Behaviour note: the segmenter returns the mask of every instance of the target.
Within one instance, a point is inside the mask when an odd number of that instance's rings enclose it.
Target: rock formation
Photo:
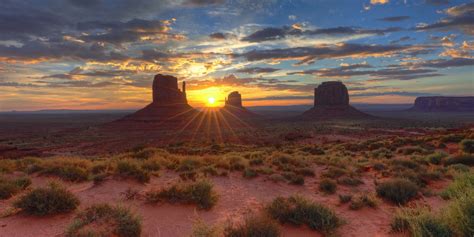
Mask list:
[[[348,91],[346,87],[342,82],[336,81],[330,81],[328,82],[324,82],[315,89],[314,94],[314,107],[307,111],[303,113],[302,117],[309,118],[323,119],[342,118],[347,118],[351,119],[360,118],[367,118],[371,116],[356,109],[349,105],[349,96]]]
[[[242,98],[241,94],[237,91],[232,91],[228,96],[225,101],[225,105],[221,110],[222,114],[226,114],[230,113],[240,118],[247,118],[256,117],[257,115],[243,107],[242,102]]]
[[[124,121],[145,121],[150,122],[171,120],[172,121],[179,121],[184,119],[191,114],[198,112],[192,108],[187,102],[186,93],[185,82],[183,82],[182,91],[178,90],[178,81],[176,77],[159,74],[154,77],[152,88],[152,93],[153,101],[144,108],[122,119]]]
[[[439,96],[434,96],[432,97],[420,97],[416,98],[414,105],[410,110],[412,111],[427,112],[474,112],[474,96],[459,97]]]

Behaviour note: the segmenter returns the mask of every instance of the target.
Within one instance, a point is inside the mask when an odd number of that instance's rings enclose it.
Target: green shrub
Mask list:
[[[141,220],[128,209],[123,207],[113,207],[107,204],[96,204],[80,212],[75,218],[65,233],[67,237],[99,236],[137,237],[141,236]]]
[[[322,179],[319,185],[319,190],[327,194],[334,194],[336,192],[337,186],[336,182],[332,180],[328,179]]]
[[[467,190],[473,190],[474,188],[474,174],[470,173],[466,173],[458,176],[455,179],[447,188],[440,193],[441,197],[445,199],[449,199],[456,198],[463,195],[466,191]]]
[[[287,198],[281,197],[275,198],[271,203],[266,206],[267,213],[273,218],[283,223],[290,223],[296,225],[306,224],[312,229],[321,231],[326,233],[333,231],[343,223],[332,210],[320,204],[309,201],[300,196],[291,196]]]
[[[447,208],[440,212],[442,220],[452,227],[457,236],[474,236],[474,189],[471,185],[471,187],[466,187],[462,191],[460,190],[455,199],[454,199],[448,204]]]
[[[199,208],[205,209],[209,209],[213,207],[216,203],[218,198],[213,188],[213,184],[206,180],[201,180],[193,183],[176,185],[157,191],[149,191],[146,195],[146,200],[151,203],[155,203],[161,201],[167,201],[173,203],[190,203],[197,204]]]
[[[340,184],[350,186],[356,186],[360,185],[364,183],[361,179],[350,177],[344,177],[338,180],[339,185]]]
[[[148,172],[140,168],[136,162],[132,160],[121,160],[117,162],[117,171],[116,169],[117,174],[123,177],[129,177],[133,178],[142,183],[146,183],[150,180],[150,176]]]
[[[471,154],[474,153],[474,139],[465,139],[461,141],[460,144],[461,149],[463,152]]]
[[[246,168],[243,172],[243,177],[246,178],[253,178],[258,176],[258,174],[256,170],[250,168]]]
[[[469,166],[474,166],[474,155],[470,154],[462,154],[464,155],[460,155],[452,157],[451,157],[445,160],[445,165],[462,164]]]
[[[445,153],[437,152],[432,154],[427,157],[427,161],[432,164],[438,165],[441,164],[443,158],[447,157],[447,154]]]
[[[377,201],[376,197],[372,195],[363,194],[352,198],[351,203],[349,207],[352,210],[357,210],[362,208],[366,206],[373,208],[377,207]]]
[[[21,177],[23,178],[11,179],[6,179],[0,178],[0,200],[9,198],[16,194],[22,190],[26,189],[30,184],[31,186],[31,181],[30,179],[26,177]]]
[[[340,203],[347,203],[351,201],[353,196],[349,194],[345,195],[339,195],[339,199]]]
[[[278,224],[273,220],[263,215],[258,216],[254,216],[246,217],[243,224],[235,225],[230,225],[225,228],[224,233],[224,237],[276,237],[280,236],[280,229]]]
[[[399,209],[392,220],[391,227],[393,231],[397,232],[401,232],[408,231],[411,236],[422,237],[449,237],[454,235],[450,227],[444,222],[440,219],[432,215],[427,208],[418,207],[413,209],[409,208],[403,208]]]
[[[69,212],[76,209],[79,204],[79,201],[73,194],[57,184],[51,183],[48,187],[44,188],[37,188],[32,190],[23,196],[14,203],[14,206],[21,209],[28,214],[41,216],[46,215],[60,213],[64,213]]]
[[[404,204],[411,200],[417,195],[419,189],[417,185],[409,180],[401,179],[394,179],[387,181],[380,184],[376,187],[377,194],[383,198],[393,202],[397,204]]]
[[[304,177],[293,172],[285,172],[284,174],[283,172],[283,177],[287,180],[288,180],[290,184],[299,185],[303,185],[304,183]]]

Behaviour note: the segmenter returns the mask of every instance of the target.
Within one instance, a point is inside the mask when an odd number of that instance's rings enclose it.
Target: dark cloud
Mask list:
[[[426,0],[426,3],[434,5],[446,5],[450,3],[450,0]]]
[[[255,67],[252,67],[248,68],[244,68],[237,70],[236,71],[236,72],[241,73],[253,74],[264,73],[269,73],[279,71],[280,69],[275,68],[271,68]]]
[[[391,17],[379,18],[378,20],[382,21],[391,22],[396,22],[403,21],[411,18],[409,17],[411,16],[395,16]]]
[[[474,35],[474,3],[468,3],[449,8],[445,12],[449,16],[444,18],[437,22],[431,24],[421,25],[414,28],[417,30],[454,30],[452,29],[460,30],[468,34]]]
[[[224,0],[186,0],[184,3],[184,5],[199,6],[204,6],[211,5],[222,4],[226,1]]]
[[[237,38],[237,36],[231,33],[227,33],[218,32],[214,33],[213,33],[208,36],[212,39],[219,40],[231,39],[232,38]]]
[[[373,34],[382,35],[386,33],[400,31],[402,28],[395,27],[383,29],[367,29],[351,27],[345,27],[325,28],[313,30],[304,30],[290,26],[285,26],[278,28],[274,27],[270,27],[259,30],[241,39],[242,41],[253,42],[261,42],[266,41],[277,40],[286,38],[290,36],[303,36],[326,35],[352,35],[369,34]]]
[[[388,91],[386,92],[367,92],[363,93],[351,94],[351,97],[363,97],[380,96],[389,95],[408,96],[412,97],[427,96],[437,96],[440,94],[429,93],[421,92],[417,92],[397,91]]]
[[[406,41],[411,40],[412,40],[414,39],[408,36],[403,36],[405,37],[400,37],[399,39],[390,41],[391,44],[395,44]]]
[[[407,54],[414,55],[426,53],[432,51],[431,49],[419,46],[401,45],[375,45],[353,44],[340,44],[336,45],[322,45],[314,47],[301,47],[281,49],[255,50],[240,54],[235,54],[234,57],[243,57],[249,61],[268,60],[300,60],[299,64],[305,64],[314,62],[314,60],[350,57],[378,57],[398,55],[405,53]]]
[[[459,67],[468,66],[474,66],[474,58],[453,58],[451,59],[444,59],[428,60],[421,62],[411,63],[405,64],[406,66],[419,67],[441,68]]]

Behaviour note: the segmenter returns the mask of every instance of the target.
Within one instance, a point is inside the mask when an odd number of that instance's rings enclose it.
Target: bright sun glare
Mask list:
[[[216,99],[213,97],[209,97],[208,100],[208,105],[210,106],[214,106],[216,102]]]

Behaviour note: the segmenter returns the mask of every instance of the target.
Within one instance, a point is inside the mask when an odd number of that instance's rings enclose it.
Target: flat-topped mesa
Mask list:
[[[183,104],[187,104],[187,101],[185,89],[185,82],[183,82],[182,92],[178,88],[178,80],[176,77],[168,75],[157,74],[154,78],[152,87],[153,93],[153,104],[162,105],[170,105]]]
[[[302,117],[306,118],[315,119],[331,119],[335,118],[340,119],[368,118],[372,117],[362,112],[361,112],[349,105],[349,97],[348,90],[342,82],[338,81],[327,81],[329,82],[324,82],[320,85],[314,90],[314,107],[307,111],[302,114]]]
[[[327,81],[329,82],[324,82],[320,85],[314,90],[314,106],[331,106],[340,105],[345,106],[349,105],[349,96],[348,91],[346,87],[342,82],[336,81]]]
[[[241,94],[237,91],[232,91],[228,96],[225,101],[225,105],[226,107],[230,106],[231,107],[235,107],[242,108],[242,101]]]
[[[414,111],[427,112],[467,112],[474,111],[474,96],[457,97],[443,96],[433,96],[429,97],[420,97],[416,98],[414,105],[410,110]]]

